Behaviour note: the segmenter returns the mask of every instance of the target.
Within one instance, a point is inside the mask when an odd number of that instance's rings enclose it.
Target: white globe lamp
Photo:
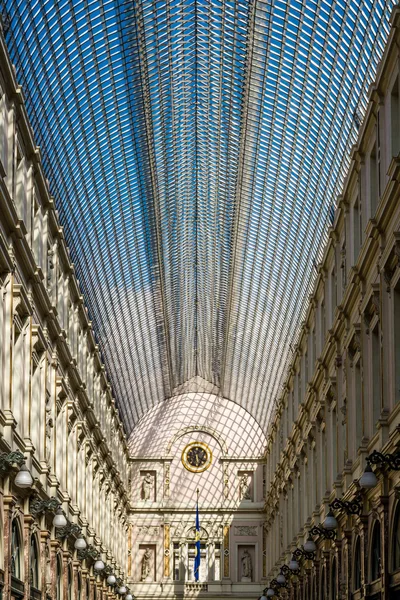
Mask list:
[[[61,528],[66,526],[67,524],[67,520],[60,506],[57,510],[53,520],[53,526],[56,528]]]
[[[14,480],[14,483],[17,487],[22,488],[28,488],[32,487],[33,483],[33,479],[29,470],[24,463],[21,467]]]
[[[81,534],[75,541],[74,546],[75,549],[78,550],[84,550],[87,548],[87,544],[85,540]]]

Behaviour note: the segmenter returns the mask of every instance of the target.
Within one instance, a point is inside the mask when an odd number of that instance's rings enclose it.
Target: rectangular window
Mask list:
[[[378,178],[377,165],[376,146],[376,142],[371,151],[369,161],[369,185],[370,207],[370,217],[373,218],[376,212],[377,207],[378,203]]]
[[[180,580],[180,552],[179,543],[174,543],[173,546],[173,578],[176,582]]]
[[[399,111],[399,78],[397,77],[392,89],[391,94],[391,105],[390,109],[391,119],[391,130],[392,152],[392,156],[394,157],[398,156],[400,150]]]
[[[214,575],[214,579],[217,581],[221,580],[221,544],[216,542],[215,547],[215,554]]]
[[[394,288],[394,300],[393,304],[394,316],[394,356],[395,360],[394,369],[394,374],[395,392],[394,397],[396,405],[400,400],[400,283]]]
[[[200,564],[199,581],[203,582],[207,581],[208,575],[207,555],[206,548],[205,544],[200,544]],[[196,549],[195,544],[189,544],[188,549],[188,560],[187,581],[195,581],[194,569],[194,565]]]
[[[372,333],[372,376],[373,380],[372,383],[372,415],[373,417],[372,430],[373,435],[381,412],[381,360],[380,337],[379,325],[377,324]]]

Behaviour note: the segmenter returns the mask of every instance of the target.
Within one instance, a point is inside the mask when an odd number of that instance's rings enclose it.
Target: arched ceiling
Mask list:
[[[366,92],[374,76],[388,32],[391,1],[327,0],[159,0],[5,0],[3,14],[8,45],[26,96],[29,113],[78,274],[127,431],[154,405],[178,392],[194,390],[199,385],[239,403],[264,427],[269,417],[304,309],[312,278],[314,261],[319,259],[332,215],[332,206],[341,187],[351,147],[366,105]]]

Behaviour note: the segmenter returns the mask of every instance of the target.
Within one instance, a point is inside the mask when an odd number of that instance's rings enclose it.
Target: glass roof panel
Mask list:
[[[127,431],[155,404],[196,382],[208,382],[210,390],[242,404],[264,427],[276,398],[313,279],[313,262],[320,260],[336,198],[341,188],[357,130],[354,114],[364,115],[367,89],[373,79],[388,33],[392,0],[326,0],[306,1],[249,0],[85,0],[4,0],[10,23],[6,39],[27,99],[28,110],[65,230],[66,236]]]

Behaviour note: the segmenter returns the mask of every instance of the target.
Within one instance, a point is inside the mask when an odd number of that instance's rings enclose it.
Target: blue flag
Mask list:
[[[199,520],[198,497],[198,490],[197,492],[196,515],[196,521],[195,544],[195,550],[194,569],[195,581],[199,581],[200,565],[200,525]]]

